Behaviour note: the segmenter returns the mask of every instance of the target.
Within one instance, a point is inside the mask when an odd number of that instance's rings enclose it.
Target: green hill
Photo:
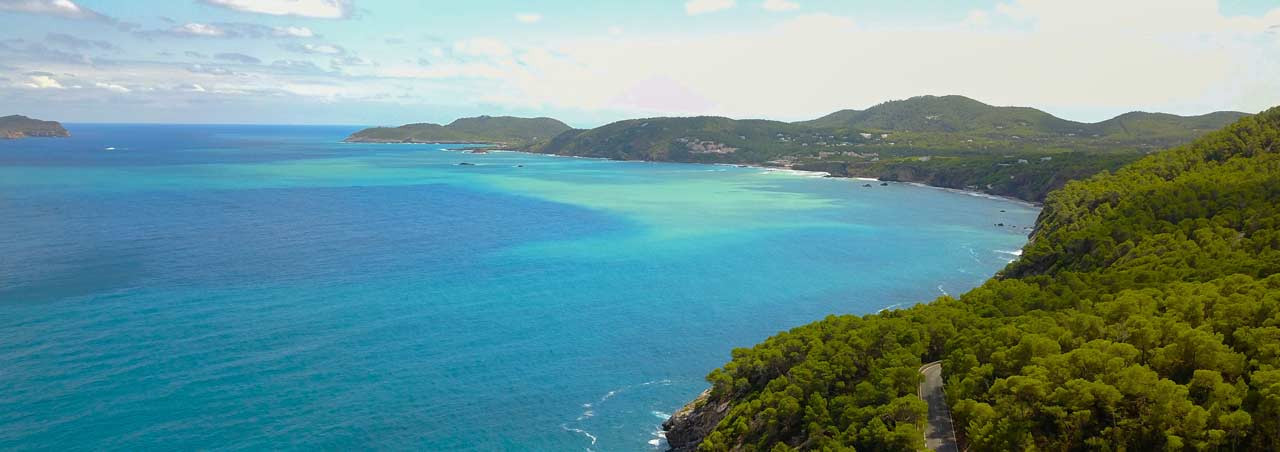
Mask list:
[[[575,130],[561,134],[550,141],[530,148],[536,152],[628,160],[695,162],[760,163],[777,156],[780,151],[799,147],[798,143],[789,147],[782,137],[817,137],[817,132],[806,127],[783,122],[760,120],[737,120],[720,117],[688,117],[684,118],[652,118],[625,120],[588,130]]]
[[[0,117],[0,139],[13,139],[29,137],[66,137],[70,135],[66,129],[59,123],[55,121],[43,121],[19,115],[12,115]]]
[[[845,110],[800,124],[821,128],[881,132],[952,133],[1014,140],[1015,136],[1024,139],[1044,138],[1075,139],[1082,142],[1093,139],[1137,143],[1148,141],[1147,145],[1161,145],[1170,140],[1188,140],[1199,134],[1221,128],[1247,114],[1238,112],[1219,112],[1190,117],[1159,113],[1132,112],[1098,123],[1084,123],[1066,120],[1033,108],[992,106],[966,97],[953,95],[949,96],[923,96],[883,103],[865,110]]]
[[[521,146],[549,139],[571,128],[565,124],[552,118],[529,118],[480,116],[472,118],[461,118],[445,126],[429,123],[409,124],[397,127],[377,127],[361,130],[348,137],[345,141],[350,142],[425,143],[479,143],[509,146]]]
[[[966,97],[953,95],[949,96],[923,96],[883,103],[862,111],[845,110],[814,120],[800,123],[814,127],[882,132],[887,131],[986,133],[1018,134],[1049,133],[1085,133],[1087,125],[1058,118],[1039,110],[1023,107],[995,107]]]
[[[617,159],[767,165],[826,172],[836,176],[854,176],[923,183],[944,187],[982,191],[1036,202],[1066,182],[1122,166],[1156,150],[1182,144],[1241,117],[1245,113],[1223,112],[1194,117],[1134,112],[1096,124],[1071,122],[1032,108],[992,106],[960,96],[922,96],[905,100],[887,102],[862,111],[844,110],[815,120],[793,123],[758,120],[737,120],[719,117],[653,118],[620,121],[593,129],[568,131],[552,139],[522,148],[533,152]]]
[[[962,443],[970,450],[1280,450],[1280,227],[1280,110],[1279,106],[1177,148],[1145,157],[1119,170],[1070,183],[1050,195],[1023,256],[985,284],[955,299],[944,296],[927,305],[863,316],[837,316],[781,333],[750,349],[734,349],[731,362],[707,375],[712,389],[666,425],[672,446],[705,450],[920,450],[926,409],[916,393],[921,363],[942,359],[947,399]]]

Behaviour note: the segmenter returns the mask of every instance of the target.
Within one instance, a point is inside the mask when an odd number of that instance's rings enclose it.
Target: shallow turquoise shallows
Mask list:
[[[1032,206],[929,188],[828,178],[729,166],[619,162],[510,153],[475,154],[448,150],[451,146],[340,144],[355,127],[71,125],[72,139],[0,140],[0,449],[342,449],[639,451],[660,448],[659,423],[707,386],[702,377],[729,358],[731,350],[831,314],[864,314],[962,292],[994,274],[1017,254],[1038,211]]]

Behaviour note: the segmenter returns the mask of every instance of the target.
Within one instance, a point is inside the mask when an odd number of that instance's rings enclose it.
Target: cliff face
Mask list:
[[[699,444],[716,426],[725,417],[730,405],[730,400],[711,401],[709,388],[691,402],[683,407],[662,424],[671,452],[691,452],[696,451]]]
[[[55,121],[43,121],[19,115],[0,117],[0,139],[16,139],[30,137],[66,137],[70,136],[69,132],[59,123]]]

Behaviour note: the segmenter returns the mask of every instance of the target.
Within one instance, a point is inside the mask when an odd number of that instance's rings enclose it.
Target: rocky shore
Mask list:
[[[716,426],[725,416],[730,406],[730,400],[711,400],[711,389],[709,388],[688,404],[676,412],[662,424],[666,439],[672,452],[691,452],[696,451],[699,444]]]

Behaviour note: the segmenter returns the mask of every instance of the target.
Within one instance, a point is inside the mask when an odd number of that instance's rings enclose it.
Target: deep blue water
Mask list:
[[[864,188],[863,182],[723,166],[615,162],[510,153],[469,154],[434,145],[363,145],[338,143],[355,127],[71,125],[73,139],[0,140],[0,449],[250,449],[273,448],[475,450],[651,450],[662,418],[706,387],[702,376],[728,359],[730,350],[833,313],[868,313],[961,292],[982,282],[1013,258],[1037,212],[1027,205],[902,184]]]

